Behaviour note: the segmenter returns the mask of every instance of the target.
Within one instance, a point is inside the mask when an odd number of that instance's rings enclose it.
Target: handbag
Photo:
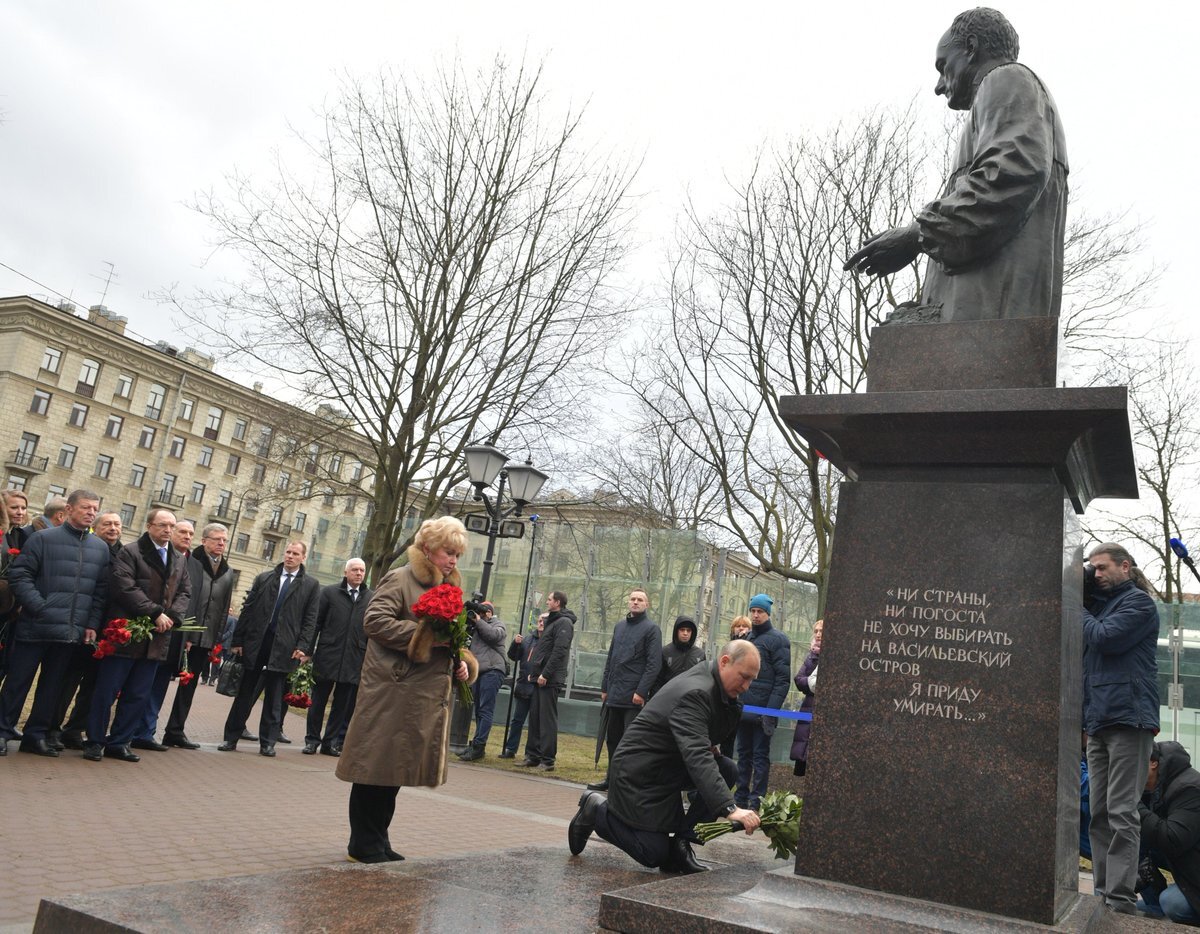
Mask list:
[[[218,678],[216,693],[225,696],[236,697],[239,692],[245,670],[244,661],[240,655],[235,655],[223,661]]]

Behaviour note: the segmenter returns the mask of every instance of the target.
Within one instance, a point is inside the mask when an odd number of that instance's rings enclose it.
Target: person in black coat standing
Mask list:
[[[670,681],[645,707],[629,726],[609,765],[610,787],[607,802],[600,792],[585,791],[567,832],[571,854],[581,853],[593,829],[604,839],[623,850],[644,866],[683,873],[703,871],[690,848],[691,830],[697,824],[722,816],[741,822],[750,833],[761,823],[756,812],[736,806],[730,787],[737,771],[733,761],[719,755],[719,743],[739,726],[742,708],[737,699],[759,674],[759,653],[749,642],[739,641],[724,645],[716,662],[696,666]],[[681,792],[694,789],[697,793],[686,816],[683,810]]]
[[[512,716],[503,750],[498,758],[505,759],[514,759],[520,743],[521,736],[531,704],[534,689],[531,660],[545,625],[548,614],[543,612],[538,618],[535,630],[526,636],[520,633],[515,635],[507,651],[507,657],[518,663],[518,670],[514,675]]]
[[[320,597],[320,586],[317,580],[306,575],[303,564],[308,549],[302,541],[288,542],[282,564],[257,576],[243,605],[232,640],[231,651],[245,660],[245,669],[239,691],[233,702],[224,727],[224,742],[217,747],[221,751],[235,751],[252,709],[260,694],[264,695],[259,731],[260,755],[275,757],[275,745],[282,728],[284,686],[288,674],[310,657],[315,636]]]
[[[576,617],[567,607],[567,595],[555,590],[547,598],[548,617],[543,632],[530,656],[530,675],[534,688],[530,709],[530,716],[525,758],[522,763],[525,767],[535,767],[542,771],[554,770],[557,751],[558,718],[557,699],[565,690],[571,643],[573,639]]]
[[[312,695],[312,705],[308,711],[304,754],[313,755],[319,750],[324,755],[338,757],[352,715],[367,641],[363,626],[363,620],[372,591],[364,585],[367,567],[361,558],[353,558],[345,563],[343,582],[325,587],[321,592],[316,628],[316,646],[313,661],[315,683]],[[322,730],[325,711],[332,693],[333,701],[328,721]]]

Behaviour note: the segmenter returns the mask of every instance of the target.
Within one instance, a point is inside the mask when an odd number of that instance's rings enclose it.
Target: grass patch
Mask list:
[[[470,764],[522,774],[534,774],[565,781],[585,784],[599,781],[604,777],[607,766],[607,751],[602,749],[599,765],[595,765],[595,738],[578,736],[559,733],[558,748],[554,771],[545,773],[519,765],[524,759],[524,742],[527,731],[522,736],[522,743],[515,758],[504,760],[497,758],[502,750],[503,724],[494,725],[486,749],[486,756]]]

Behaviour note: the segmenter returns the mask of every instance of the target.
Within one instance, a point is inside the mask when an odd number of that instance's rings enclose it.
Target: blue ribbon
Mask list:
[[[805,711],[798,711],[767,708],[749,705],[744,705],[743,710],[745,712],[784,719],[802,721],[812,721],[812,713]]]

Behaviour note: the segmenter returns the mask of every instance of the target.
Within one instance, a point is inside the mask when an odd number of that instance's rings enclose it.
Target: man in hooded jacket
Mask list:
[[[662,666],[656,692],[670,680],[706,660],[704,650],[696,644],[698,632],[694,619],[686,615],[681,615],[676,617],[671,641],[662,647]]]
[[[1152,750],[1144,797],[1139,805],[1142,849],[1149,853],[1140,876],[1146,886],[1142,891],[1143,904],[1137,906],[1155,914],[1163,914],[1173,922],[1200,925],[1200,829],[1200,772],[1191,767],[1190,756],[1180,743],[1167,741],[1155,744]],[[1172,873],[1175,883],[1164,888],[1165,880],[1155,869],[1167,869]]]

